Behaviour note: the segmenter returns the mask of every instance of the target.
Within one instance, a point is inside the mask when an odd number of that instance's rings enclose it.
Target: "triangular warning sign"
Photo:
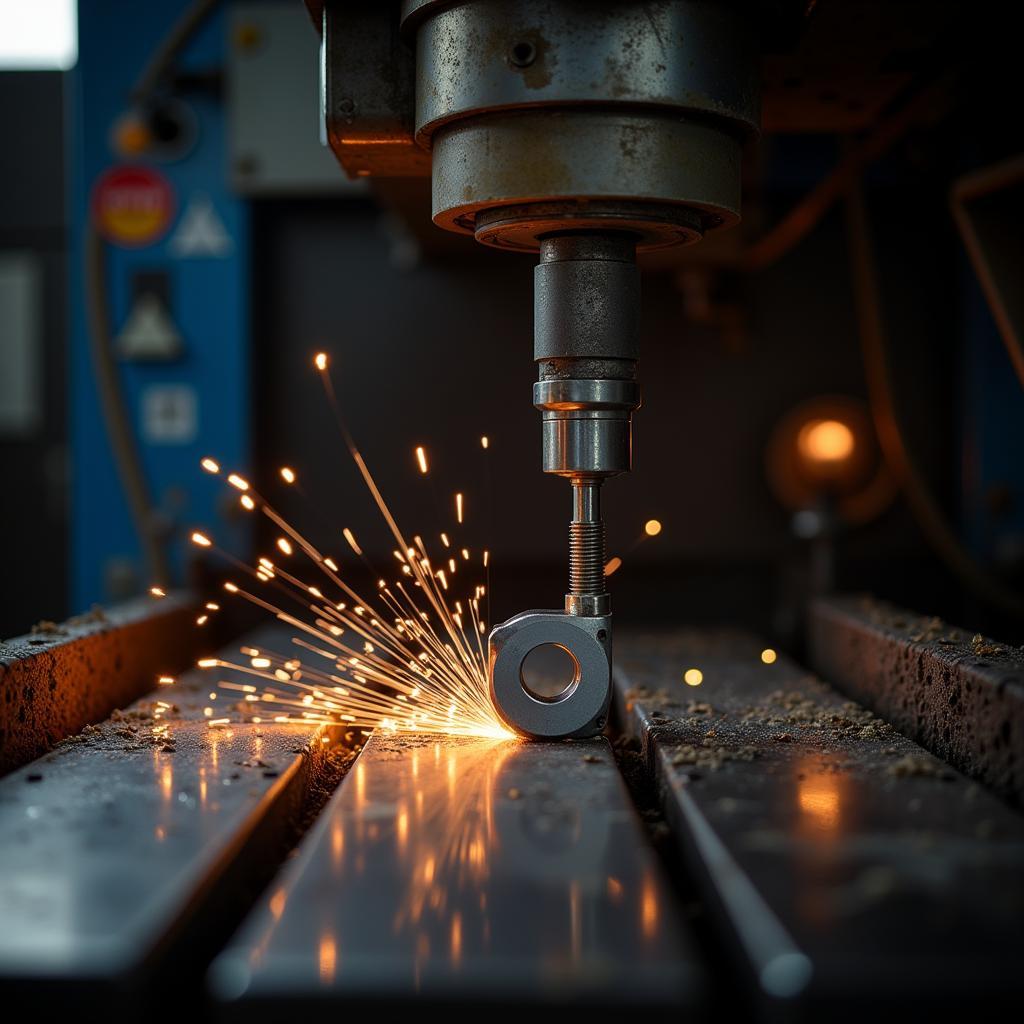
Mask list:
[[[118,347],[121,355],[129,359],[172,359],[178,356],[182,348],[182,340],[159,297],[152,293],[143,293],[136,299],[125,324],[117,338]]]
[[[197,195],[191,199],[169,244],[172,255],[181,258],[224,258],[233,251],[233,243],[211,200],[206,195]]]

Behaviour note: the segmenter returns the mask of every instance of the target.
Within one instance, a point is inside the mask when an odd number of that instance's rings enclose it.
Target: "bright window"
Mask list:
[[[0,0],[0,70],[65,70],[71,68],[77,60],[77,0]]]

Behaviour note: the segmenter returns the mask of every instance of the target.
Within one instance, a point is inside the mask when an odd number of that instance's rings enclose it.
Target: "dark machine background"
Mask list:
[[[1024,402],[950,215],[949,189],[958,175],[1017,152],[1020,142],[1007,62],[958,44],[961,31],[1001,45],[997,10],[963,23],[961,4],[883,6],[824,4],[765,66],[766,134],[746,166],[744,224],[713,249],[676,250],[645,272],[642,341],[644,407],[635,418],[635,471],[610,485],[607,551],[624,559],[614,584],[620,621],[741,621],[786,635],[793,630],[806,586],[807,553],[765,480],[765,449],[774,424],[799,402],[821,395],[866,396],[841,202],[791,251],[762,273],[742,272],[741,255],[836,166],[847,138],[871,133],[882,113],[928,85],[951,58],[964,65],[867,173],[866,185],[900,418],[930,484],[973,556],[1004,576],[1020,575],[1024,503],[1021,460],[1012,456],[1024,417]],[[188,330],[186,356],[167,371],[187,381],[205,352],[238,350],[243,378],[201,384],[208,409],[241,389],[246,415],[229,414],[180,454],[142,443],[142,460],[154,478],[178,577],[186,571],[187,531],[222,514],[191,465],[222,435],[246,458],[242,469],[269,486],[280,463],[299,469],[317,509],[286,508],[319,538],[350,525],[376,557],[389,557],[388,539],[363,495],[309,370],[310,353],[324,347],[335,356],[346,417],[401,519],[429,531],[447,515],[453,491],[464,489],[476,540],[494,551],[492,620],[523,604],[558,601],[563,573],[565,493],[537,471],[538,425],[531,406],[531,258],[498,255],[433,228],[419,184],[384,182],[375,194],[341,184],[243,184],[257,173],[226,146],[240,98],[221,82],[220,100],[203,91],[194,102],[228,112],[204,124],[195,170],[190,155],[156,165],[170,178],[206,173],[210,194],[241,192],[253,243],[228,257],[249,283],[231,320],[236,335]],[[83,23],[81,68],[69,76],[4,73],[4,92],[29,98],[3,104],[5,134],[31,116],[34,147],[4,158],[0,223],[5,248],[38,245],[46,270],[47,412],[30,436],[2,439],[20,509],[0,616],[3,633],[142,588],[148,583],[117,488],[87,485],[103,429],[74,441],[72,523],[111,524],[85,544],[76,527],[70,594],[45,567],[63,551],[61,470],[67,434],[62,408],[62,185],[55,180],[44,210],[17,200],[25,177],[54,173],[64,111],[121,101],[97,69],[130,78],[136,64],[120,41],[109,55],[102,40],[130,38],[134,16],[99,3]],[[898,499],[880,518],[839,538],[837,584],[842,589],[868,588],[895,601],[1012,634],[1015,625],[972,594],[937,560],[905,503]],[[238,51],[240,25],[269,10],[307,18],[300,5],[256,4],[214,14],[201,39],[198,66],[210,72],[220,39]],[[234,295],[200,294],[174,277],[171,314],[200,324]],[[137,268],[179,271],[158,247],[111,273],[119,327]],[[306,109],[308,76],[291,80],[284,65],[273,86],[290,109]],[[82,222],[93,168],[77,157],[74,221]],[[411,452],[420,443],[431,452],[432,481],[419,480]],[[77,231],[66,245],[73,282],[80,273],[81,240]],[[85,361],[71,374],[71,395],[92,392]],[[650,516],[665,524],[661,536],[633,548]],[[490,435],[486,492],[479,435]],[[73,302],[68,319],[80,331],[85,309]],[[63,133],[76,153],[73,123]]]

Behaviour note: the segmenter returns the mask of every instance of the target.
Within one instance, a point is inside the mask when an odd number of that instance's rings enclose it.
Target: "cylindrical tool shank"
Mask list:
[[[639,350],[639,324],[640,280],[635,261],[624,262],[596,259],[574,259],[557,262],[541,262],[535,269],[535,314],[534,359],[539,360],[577,358],[603,358],[636,361]]]
[[[541,261],[535,271],[535,354],[541,378],[534,388],[534,404],[543,414],[543,470],[567,476],[606,476],[628,471],[631,465],[631,414],[640,404],[639,387],[636,383],[640,289],[633,237],[619,233],[578,233],[554,235],[541,241]]]

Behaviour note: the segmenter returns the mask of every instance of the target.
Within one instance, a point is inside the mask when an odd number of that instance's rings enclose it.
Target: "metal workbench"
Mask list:
[[[209,676],[194,671],[127,704],[118,695],[147,686],[140,673],[94,677],[95,692],[122,709],[61,741],[25,728],[24,743],[50,750],[0,779],[0,994],[46,1010],[117,1011],[123,1015],[272,1021],[310,1010],[509,1009],[554,1018],[570,1005],[598,1018],[636,1011],[685,1013],[688,1019],[849,1019],[911,1008],[935,1017],[969,1014],[1023,994],[1017,965],[1024,950],[1024,821],[1010,801],[897,730],[881,702],[878,715],[745,633],[679,630],[619,639],[612,741],[541,743],[375,734],[361,751],[362,734],[308,724],[208,724]],[[61,644],[125,641],[109,620],[42,644],[59,665]],[[29,670],[11,657],[0,680],[5,687]],[[273,631],[229,645],[270,645],[283,639]],[[935,642],[894,636],[894,650]],[[909,705],[916,700],[913,678],[903,686]],[[817,615],[850,614],[838,603]],[[871,643],[886,643],[876,621]]]

